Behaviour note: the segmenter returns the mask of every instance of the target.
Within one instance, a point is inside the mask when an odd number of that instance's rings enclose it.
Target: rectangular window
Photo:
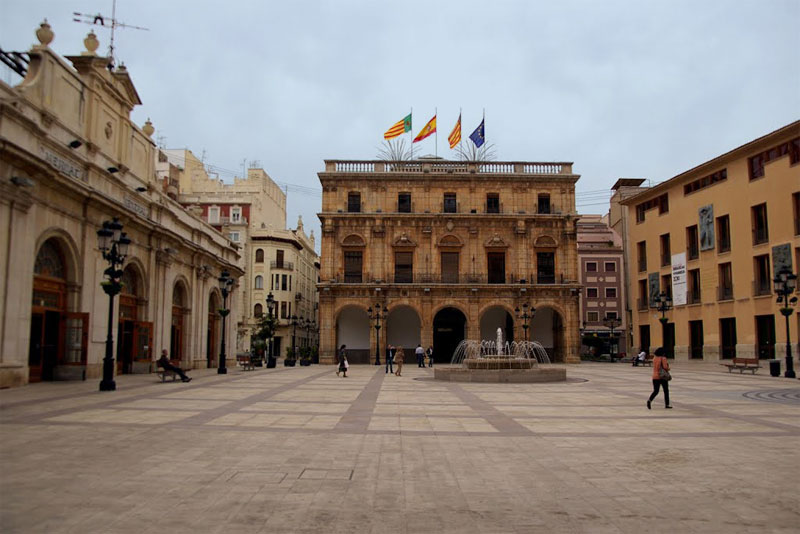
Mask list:
[[[605,290],[605,297],[608,299],[613,299],[617,298],[617,288],[615,287],[606,287]]]
[[[587,321],[590,322],[598,322],[599,320],[599,312],[595,311],[591,311],[587,312]]]
[[[350,213],[357,213],[361,212],[361,197],[360,193],[356,192],[348,192],[347,211]]]
[[[665,193],[657,197],[636,205],[636,222],[641,223],[645,221],[645,216],[646,212],[657,207],[659,208],[659,214],[663,214],[669,212],[668,194]]]
[[[755,245],[768,242],[767,208],[766,203],[751,207],[753,239],[753,244]]]
[[[598,288],[594,287],[587,287],[586,290],[587,298],[598,298]]]
[[[231,209],[231,222],[233,223],[237,223],[241,222],[241,207],[234,207],[232,208]]]
[[[488,283],[493,284],[505,284],[505,252],[487,252],[488,278]]]
[[[551,214],[550,194],[537,194],[537,213],[542,214]]]
[[[282,274],[284,275],[281,275],[281,290],[286,291],[288,290],[288,277],[286,274]]]
[[[240,233],[238,232],[230,232],[229,235],[229,239],[233,242],[238,243],[240,238]]]
[[[793,193],[792,200],[793,204],[794,222],[794,235],[800,235],[800,192],[796,192],[798,193]]]
[[[693,269],[688,271],[688,281],[687,302],[690,304],[696,304],[701,302],[700,269]]]
[[[723,359],[733,359],[736,355],[736,346],[737,342],[736,325],[736,318],[720,318],[721,355]]]
[[[444,193],[443,206],[443,213],[457,213],[457,198],[456,193]]]
[[[731,248],[731,243],[730,222],[729,215],[726,215],[716,218],[718,239],[718,253],[730,252]]]
[[[595,262],[587,262],[586,265],[586,271],[589,272],[597,272],[597,263]]]
[[[285,319],[287,318],[287,302],[280,302],[280,318]]]
[[[486,204],[486,213],[500,213],[500,201],[498,193],[487,193]]]
[[[660,236],[661,266],[671,266],[671,251],[670,234],[664,234]]]
[[[459,279],[459,252],[441,252],[441,261],[442,283],[458,283]]]
[[[724,263],[718,265],[718,300],[733,300],[732,270],[730,262]]]
[[[607,311],[605,314],[605,318],[608,319],[618,319],[618,313],[615,311]]]
[[[271,275],[270,278],[270,289],[271,291],[274,290],[275,287],[274,282],[274,276]]]
[[[413,283],[413,252],[404,252],[395,252],[395,272],[394,283]]]
[[[362,251],[344,251],[344,269],[345,283],[362,283]]]
[[[726,180],[727,178],[727,169],[723,169],[712,174],[696,180],[685,185],[684,186],[684,195],[690,194],[696,191]]]
[[[220,216],[220,207],[210,207],[208,210],[208,220],[209,224],[218,224]]]
[[[689,321],[690,355],[690,359],[703,359],[703,346],[704,342],[703,333],[703,324],[702,320],[694,320]]]
[[[617,266],[616,262],[605,262],[604,268],[605,272],[616,272],[616,266]]]
[[[699,258],[699,249],[698,228],[697,224],[686,228],[686,244],[687,260],[694,260]]]
[[[289,275],[288,278],[288,290],[291,291],[292,289],[292,275]]]
[[[792,140],[773,147],[761,153],[749,158],[748,162],[749,171],[751,180],[764,176],[765,172],[764,168],[766,164],[787,155],[790,155],[790,166],[800,161],[800,137]]]
[[[537,255],[537,283],[542,284],[556,284],[555,269],[555,254],[551,252],[539,252]]]
[[[771,295],[771,289],[770,256],[767,254],[754,257],[754,273],[753,292],[754,296]]]
[[[638,272],[647,272],[647,263],[646,244],[645,240],[637,243],[637,252]]]
[[[671,274],[661,276],[661,292],[666,293],[671,300],[672,296]]]
[[[277,250],[276,251],[276,268],[283,268],[284,266],[284,251],[280,249],[279,249]]]
[[[649,300],[648,281],[645,279],[638,281],[638,292],[637,311],[646,311],[649,306]]]
[[[400,213],[411,213],[411,193],[398,193],[398,204],[397,211]]]

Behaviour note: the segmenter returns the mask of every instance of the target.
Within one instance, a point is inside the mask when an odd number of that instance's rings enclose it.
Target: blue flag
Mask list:
[[[474,143],[478,148],[484,144],[485,140],[484,119],[480,124],[469,137]]]

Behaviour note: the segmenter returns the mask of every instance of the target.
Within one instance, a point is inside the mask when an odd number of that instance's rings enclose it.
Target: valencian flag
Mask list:
[[[461,142],[461,115],[459,115],[457,122],[448,138],[449,143],[451,149],[452,149]]]
[[[424,139],[436,132],[436,114],[427,124],[426,124],[412,142],[415,143]]]
[[[412,115],[410,114],[403,119],[394,124],[391,128],[384,133],[384,138],[388,140],[401,135],[412,130]]]
[[[485,118],[470,136],[470,138],[478,148],[484,144],[485,140],[485,133],[484,124]]]

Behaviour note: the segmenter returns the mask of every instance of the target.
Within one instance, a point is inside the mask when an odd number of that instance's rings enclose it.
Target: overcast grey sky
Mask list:
[[[573,161],[578,174],[579,212],[604,213],[603,199],[585,193],[609,188],[618,177],[643,177],[659,182],[800,118],[800,0],[651,1],[413,0],[394,2],[371,0],[238,2],[117,0],[117,20],[150,30],[117,30],[116,57],[126,64],[142,100],[133,117],[140,126],[149,116],[167,148],[187,148],[222,170],[223,180],[242,173],[242,162],[257,160],[276,182],[298,185],[288,191],[288,224],[293,227],[301,213],[308,228],[317,228],[321,196],[317,175],[326,159],[375,159],[385,130],[414,108],[414,135],[438,109],[438,155],[451,158],[446,138],[462,107],[464,140],[486,112],[486,139],[495,145],[497,160]],[[51,47],[62,55],[79,53],[89,26],[72,22],[72,12],[111,14],[112,0],[0,0],[0,48],[26,51],[35,40],[34,30],[46,16],[56,35]],[[434,137],[419,143],[420,154],[435,153]],[[109,32],[96,28],[103,52],[107,50]],[[3,80],[19,83],[4,72]]]

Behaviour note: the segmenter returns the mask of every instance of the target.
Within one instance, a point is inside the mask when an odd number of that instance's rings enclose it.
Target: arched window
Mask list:
[[[34,273],[37,275],[61,279],[66,279],[66,274],[62,257],[61,252],[53,239],[49,239],[43,243],[37,255],[34,267]]]
[[[263,289],[263,276],[259,275],[255,277],[255,289]]]
[[[263,249],[256,249],[255,256],[255,262],[258,263],[263,263],[264,261],[264,253]]]
[[[262,304],[258,303],[254,305],[254,316],[257,317],[261,317],[263,314],[263,308]]]

